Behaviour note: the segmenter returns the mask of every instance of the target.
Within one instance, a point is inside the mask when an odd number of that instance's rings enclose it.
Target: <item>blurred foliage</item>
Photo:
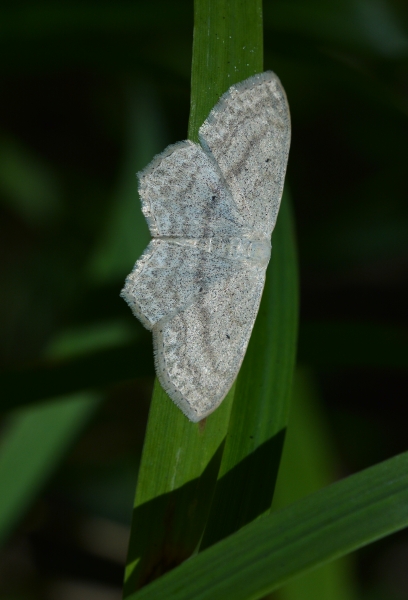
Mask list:
[[[13,460],[16,483],[24,472],[39,475],[32,485],[27,479],[26,498],[13,517],[7,543],[0,558],[0,596],[8,600],[23,599],[119,598],[134,489],[152,385],[151,341],[118,295],[125,277],[149,237],[138,206],[135,173],[168,143],[187,138],[194,3],[190,1],[18,2],[0,6],[1,89],[0,102],[0,209],[1,293],[0,300],[2,411],[2,453],[10,447],[10,431],[22,432],[47,405],[36,402],[47,399],[53,429],[23,444]],[[300,362],[313,372],[319,402],[315,408],[303,407],[317,431],[325,430],[337,460],[327,462],[328,478],[318,479],[318,486],[406,450],[407,395],[408,215],[406,172],[408,148],[408,7],[399,0],[264,0],[265,69],[276,70],[285,87],[291,108],[293,133],[288,175],[297,226],[301,281]],[[406,564],[408,537],[404,531],[360,551],[355,558],[354,596],[366,600],[398,600],[408,598]],[[91,409],[68,424],[65,409],[72,393],[72,416],[80,394],[86,394],[98,392]],[[311,430],[299,432],[297,447],[291,454],[293,484]],[[300,489],[298,495],[310,492],[311,473]],[[41,468],[38,455],[53,457]],[[7,510],[2,486],[0,512]],[[61,430],[67,424],[65,438],[50,434]],[[58,440],[57,450],[46,444]],[[310,455],[309,466],[320,460]]]

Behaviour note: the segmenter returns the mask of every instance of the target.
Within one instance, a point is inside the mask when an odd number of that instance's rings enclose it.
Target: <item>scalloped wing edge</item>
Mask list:
[[[236,92],[251,89],[268,81],[275,81],[279,88],[284,98],[289,117],[290,117],[290,113],[286,93],[278,76],[272,71],[265,71],[265,72],[252,76],[245,80],[233,85],[224,93],[216,104],[212,109],[207,117],[199,129],[199,139],[203,148],[207,153],[212,154],[203,137],[203,131],[205,127],[212,124],[217,114],[222,111],[223,106],[227,103],[228,99]]]
[[[155,246],[153,239],[151,241],[135,264],[130,274],[126,277],[124,286],[120,293],[120,297],[123,298],[130,308],[133,314],[142,324],[145,328],[151,331],[154,325],[146,318],[139,304],[134,299],[130,290],[130,282],[141,275],[143,271],[153,254]]]
[[[167,374],[166,364],[165,359],[161,358],[160,347],[163,343],[160,328],[169,318],[165,318],[155,323],[152,329],[153,337],[154,360],[156,375],[163,389],[175,404],[191,422],[197,423],[207,417],[218,408],[230,390],[239,372],[245,353],[243,355],[237,371],[233,377],[229,380],[224,389],[219,395],[215,397],[212,406],[206,411],[201,413],[194,409],[178,387],[176,387]]]
[[[152,236],[155,237],[161,236],[158,230],[156,219],[149,200],[145,197],[144,190],[144,179],[150,175],[162,162],[165,159],[181,148],[191,146],[200,146],[189,140],[184,140],[168,146],[161,153],[157,154],[145,168],[137,173],[138,181],[138,191],[141,202],[142,210]]]

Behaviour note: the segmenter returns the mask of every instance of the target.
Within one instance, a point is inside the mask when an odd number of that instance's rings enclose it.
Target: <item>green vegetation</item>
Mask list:
[[[1,599],[22,600],[120,596],[125,568],[124,599],[157,599],[396,600],[408,597],[408,583],[398,566],[408,547],[408,497],[406,431],[407,304],[408,214],[406,201],[408,10],[392,0],[284,1],[255,0],[123,1],[112,3],[24,3],[0,10],[0,44],[3,50],[0,143],[1,247],[3,251],[3,296],[0,306],[2,336],[0,482]],[[150,238],[137,199],[135,173],[168,144],[187,136],[193,141],[211,108],[230,85],[266,68],[277,72],[287,91],[292,116],[293,138],[287,181],[260,310],[240,374],[222,406],[202,423],[190,424],[155,381],[152,399],[153,361],[150,338],[119,297],[122,282]],[[298,339],[298,259],[301,278],[301,307]]]

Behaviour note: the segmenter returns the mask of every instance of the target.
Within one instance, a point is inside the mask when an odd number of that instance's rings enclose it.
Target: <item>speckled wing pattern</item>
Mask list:
[[[279,80],[273,72],[264,72],[231,87],[215,106],[199,131],[200,145],[187,141],[170,146],[153,160],[139,175],[139,191],[143,210],[153,238],[126,281],[122,294],[134,313],[153,334],[157,377],[167,393],[191,421],[198,422],[217,408],[233,384],[243,360],[261,300],[271,248],[270,239],[276,220],[282,194],[290,141],[290,116],[285,94]]]

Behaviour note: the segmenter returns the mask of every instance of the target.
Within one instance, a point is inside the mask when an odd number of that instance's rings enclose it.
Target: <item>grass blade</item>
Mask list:
[[[182,562],[192,554],[200,539],[206,520],[219,467],[229,416],[232,393],[215,413],[200,423],[192,424],[171,401],[156,379],[137,485],[125,578],[124,597]]]
[[[222,600],[229,598],[236,600],[255,600],[278,588],[292,578],[346,554],[371,542],[408,526],[408,453],[404,453],[330,486],[284,509],[263,517],[193,558],[138,593],[131,596],[127,600],[155,600],[162,598],[169,600]]]
[[[333,483],[339,468],[338,459],[334,444],[329,435],[324,410],[321,404],[316,383],[311,373],[305,369],[297,369],[292,390],[291,415],[273,501],[272,511],[285,507]],[[357,583],[354,579],[354,556],[347,556],[326,564],[290,581],[273,594],[273,600],[309,600],[313,598],[324,598],[324,600],[355,600],[358,596]]]
[[[227,438],[214,500],[201,548],[205,548],[232,533],[270,508],[272,501],[289,415],[290,396],[296,349],[298,299],[296,257],[291,215],[287,197],[282,203],[277,225],[272,238],[273,248],[260,310],[245,360],[238,378]]]
[[[288,197],[283,201],[273,240],[273,250],[261,306],[244,362],[237,380],[230,422],[213,504],[201,547],[205,548],[235,531],[269,508],[271,504],[288,420],[291,382],[295,360],[297,328],[297,271],[292,221]],[[210,0],[201,0],[196,3],[196,27],[192,79],[192,96],[196,98],[196,104],[192,103],[191,136],[196,135],[197,128],[217,98],[209,95],[194,93],[196,85],[209,76],[220,81],[220,86],[226,89],[233,83],[263,70],[262,2],[235,2],[233,10],[229,1],[215,3]],[[226,30],[229,23],[225,16],[232,10],[236,23],[236,31]],[[219,38],[232,38],[231,46],[218,48]],[[225,72],[217,66],[224,61],[229,66]],[[245,33],[239,33],[239,28],[249,32],[244,44]],[[242,56],[247,56],[243,66]]]
[[[0,510],[0,543],[4,542],[9,534],[31,504],[76,437],[99,404],[99,396],[94,394],[78,394],[27,409],[13,417],[3,435],[0,457],[0,487],[1,491]]]
[[[218,473],[234,392],[233,388],[216,412],[199,424],[191,424],[175,406],[156,381],[137,488],[124,590],[125,596],[172,568],[190,556],[199,544],[206,522]],[[189,127],[189,138],[196,141],[199,128],[218,99],[232,84],[262,70],[262,21],[260,0],[242,0],[232,3],[227,0],[196,0],[195,5],[195,23],[193,53],[191,107]]]
[[[195,0],[193,58],[191,84],[191,108],[189,124],[189,139],[198,142],[198,132],[199,128],[223,93],[232,85],[262,71],[263,61],[262,4],[261,0],[237,0],[233,3],[229,0]]]

